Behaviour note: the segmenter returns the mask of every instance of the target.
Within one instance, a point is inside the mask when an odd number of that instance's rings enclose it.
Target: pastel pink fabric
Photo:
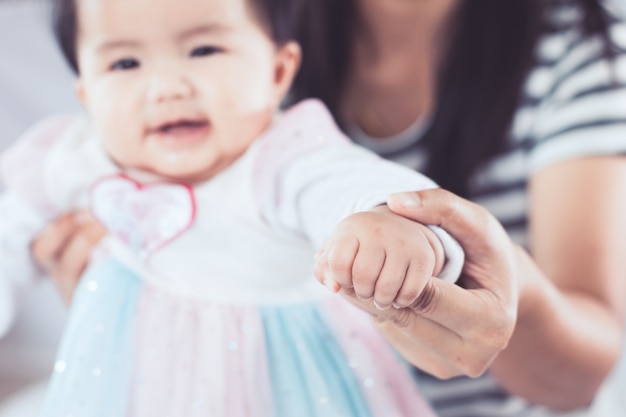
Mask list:
[[[76,116],[58,116],[41,121],[27,131],[14,146],[4,153],[0,164],[1,174],[7,188],[15,191],[26,201],[32,204],[43,213],[48,214],[51,218],[59,214],[58,210],[42,191],[46,189],[42,182],[45,177],[44,173],[45,163],[48,153],[55,142],[76,120]]]
[[[153,287],[145,287],[139,301],[135,335],[135,350],[142,353],[135,360],[128,417],[164,416],[207,417],[237,416],[242,417],[270,417],[271,407],[271,397],[262,321],[255,306],[242,306],[222,305],[209,301],[184,298]],[[175,381],[165,385],[162,381]],[[165,403],[171,408],[163,409]]]
[[[350,365],[358,379],[374,416],[405,416],[436,417],[435,413],[419,391],[413,378],[409,373],[408,367],[399,356],[374,328],[368,315],[340,298],[333,298],[325,302],[326,313],[329,317],[328,322],[347,356],[350,360]]]

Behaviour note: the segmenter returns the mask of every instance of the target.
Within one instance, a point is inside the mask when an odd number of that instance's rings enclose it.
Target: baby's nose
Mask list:
[[[177,71],[173,69],[167,69],[153,75],[149,83],[147,94],[149,101],[157,103],[166,101],[187,99],[192,96],[194,91],[192,84],[182,71]]]

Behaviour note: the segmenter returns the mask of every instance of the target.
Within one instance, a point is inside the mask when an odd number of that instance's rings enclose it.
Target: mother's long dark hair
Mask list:
[[[436,109],[431,127],[422,140],[430,157],[426,173],[444,187],[466,197],[468,190],[468,178],[487,160],[503,150],[515,111],[520,103],[523,84],[529,72],[535,64],[535,49],[538,38],[549,29],[545,18],[549,7],[557,2],[567,2],[581,7],[584,15],[583,30],[590,34],[598,33],[608,41],[608,18],[598,0],[463,0],[457,10],[446,54],[438,71]],[[326,103],[337,117],[342,92],[350,69],[352,39],[357,23],[357,0],[308,0],[298,28],[298,37],[303,49],[303,65],[293,87],[292,99],[296,101],[308,97],[317,97]]]

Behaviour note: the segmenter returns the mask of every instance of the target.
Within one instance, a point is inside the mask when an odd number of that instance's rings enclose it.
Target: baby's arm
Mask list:
[[[318,254],[315,273],[318,279],[335,292],[341,289],[352,289],[358,298],[366,300],[373,298],[374,304],[382,310],[392,306],[400,308],[409,306],[417,300],[426,282],[425,277],[438,276],[445,262],[444,248],[440,240],[430,228],[397,215],[389,210],[385,204],[368,211],[354,214],[342,220],[324,247]]]
[[[257,157],[258,165],[255,171],[254,180],[262,215],[271,224],[305,238],[317,248],[322,247],[328,239],[354,222],[362,223],[359,227],[370,234],[359,236],[368,245],[378,244],[378,233],[405,245],[402,257],[411,258],[411,276],[415,273],[415,267],[430,268],[427,277],[434,275],[452,282],[459,278],[464,256],[460,246],[448,233],[435,226],[426,226],[386,213],[380,213],[387,207],[381,207],[392,193],[410,190],[414,191],[437,187],[433,181],[411,170],[389,162],[351,143],[335,126],[330,115],[320,104],[306,102],[297,106],[285,115],[281,125],[262,141]],[[368,223],[372,218],[385,219],[375,234]],[[385,230],[387,223],[397,224],[392,230]],[[403,290],[398,303],[407,298]],[[432,262],[426,262],[423,258],[429,255]],[[345,276],[341,281],[347,284]]]
[[[42,274],[31,256],[31,242],[38,232],[57,214],[49,201],[44,185],[44,165],[50,148],[57,139],[72,123],[73,117],[56,117],[41,122],[31,128],[10,148],[0,157],[0,165],[2,180],[7,189],[0,197],[0,337],[8,330],[13,317],[13,294],[16,286],[32,282]]]

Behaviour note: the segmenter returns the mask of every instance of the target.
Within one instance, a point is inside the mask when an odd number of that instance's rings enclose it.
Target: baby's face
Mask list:
[[[245,0],[77,0],[79,28],[77,49],[79,68],[78,92],[110,156],[121,166],[145,170],[172,180],[192,182],[208,179],[232,163],[268,125],[297,68],[299,49],[293,44],[278,48],[270,39]]]

